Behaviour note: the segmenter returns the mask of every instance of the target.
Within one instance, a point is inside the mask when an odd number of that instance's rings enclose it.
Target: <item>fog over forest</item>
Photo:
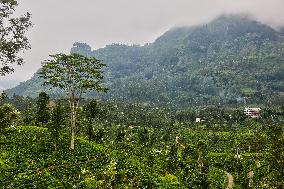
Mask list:
[[[0,0],[0,188],[90,188],[149,188],[157,189],[284,188],[284,0],[97,0],[47,0]]]
[[[28,11],[33,15],[32,21],[34,25],[29,33],[32,49],[24,54],[26,65],[17,68],[15,73],[6,76],[0,80],[0,89],[7,88],[17,85],[21,81],[27,80],[39,69],[41,62],[47,58],[49,54],[53,54],[59,52],[69,52],[74,42],[86,42],[96,49],[112,43],[135,44],[140,44],[151,43],[158,37],[169,29],[176,26],[190,26],[208,22],[220,14],[229,13],[243,13],[248,14],[260,21],[271,25],[277,29],[284,24],[284,12],[283,14],[284,0],[240,0],[236,1],[220,0],[202,0],[198,1],[190,0],[145,0],[141,1],[135,0],[119,0],[121,1],[109,0],[102,1],[96,0],[83,0],[79,2],[74,0],[64,0],[58,1],[54,0],[44,1],[31,0],[27,1],[20,0],[18,9],[17,10],[18,14]]]

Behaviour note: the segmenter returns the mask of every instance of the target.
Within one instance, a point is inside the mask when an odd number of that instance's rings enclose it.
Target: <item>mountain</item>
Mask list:
[[[94,56],[104,61],[108,66],[105,71],[106,81],[110,89],[109,93],[100,97],[111,98],[133,102],[154,103],[160,105],[164,105],[182,107],[202,105],[214,105],[246,103],[253,104],[284,104],[284,33],[243,15],[223,15],[206,24],[192,27],[173,28],[158,38],[153,43],[142,46],[134,45],[113,44],[93,51],[89,45],[82,43],[75,43],[70,51],[89,56]],[[40,90],[44,90],[41,86],[41,82],[36,73],[33,78],[13,88],[6,91],[7,93],[28,96],[36,96]],[[96,95],[89,92],[88,96]]]

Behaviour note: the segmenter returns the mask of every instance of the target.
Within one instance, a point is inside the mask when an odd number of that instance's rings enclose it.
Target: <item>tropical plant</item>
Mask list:
[[[17,0],[1,0],[0,3],[0,61],[0,75],[3,76],[14,71],[13,62],[19,65],[23,64],[23,58],[19,57],[19,55],[22,51],[30,48],[28,40],[25,34],[26,34],[27,30],[32,26],[30,19],[31,19],[31,14],[27,13],[19,17],[14,16],[15,9],[18,4]]]
[[[0,108],[0,133],[4,131],[7,127],[12,126],[16,120],[19,116],[19,112],[10,104],[5,104],[1,107]]]
[[[49,96],[45,92],[41,92],[38,97],[37,103],[36,120],[39,123],[46,123],[48,122],[50,118],[50,114],[48,106],[49,100]]]
[[[40,77],[44,79],[44,85],[48,85],[52,87],[56,87],[64,90],[68,95],[69,104],[70,108],[70,130],[71,134],[70,149],[74,150],[75,144],[75,135],[76,119],[78,107],[83,94],[88,91],[93,90],[99,92],[107,92],[107,88],[102,85],[103,81],[103,69],[106,65],[102,61],[97,59],[94,57],[89,58],[75,53],[70,55],[62,54],[50,55],[51,59],[43,62],[43,66],[40,72]]]

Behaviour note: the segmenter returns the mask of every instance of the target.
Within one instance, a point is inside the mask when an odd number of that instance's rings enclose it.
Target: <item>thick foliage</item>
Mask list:
[[[30,47],[27,37],[25,35],[27,31],[31,26],[30,18],[31,18],[30,12],[16,18],[14,12],[15,8],[18,4],[16,0],[1,0],[0,3],[0,31],[1,29],[0,38],[0,76],[3,76],[9,73],[14,71],[13,63],[20,65],[23,63],[23,59],[18,55],[23,51],[29,49]]]
[[[4,104],[4,105],[0,107],[0,133],[4,131],[5,131],[5,129],[13,125],[19,116],[19,112],[10,104]]]
[[[111,90],[103,97],[136,102],[153,103],[160,105],[181,108],[187,108],[188,106],[207,105],[254,103],[269,105],[274,104],[283,104],[284,44],[283,34],[267,26],[243,16],[222,16],[205,25],[188,28],[178,28],[170,30],[160,37],[154,43],[143,46],[135,45],[131,46],[115,44],[94,51],[86,44],[75,43],[72,52],[76,52],[90,57],[94,56],[105,61],[108,65],[105,75]],[[9,91],[9,94],[34,95],[33,91],[39,90],[40,81],[36,74],[34,78]],[[88,96],[94,96],[91,92]]]

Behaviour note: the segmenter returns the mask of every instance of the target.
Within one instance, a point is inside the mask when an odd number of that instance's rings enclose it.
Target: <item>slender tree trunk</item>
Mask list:
[[[73,150],[75,149],[75,126],[76,122],[75,103],[75,97],[73,92],[70,97],[71,97],[70,100],[70,130],[71,138],[70,145],[70,149]]]
[[[75,133],[76,123],[77,111],[79,107],[79,103],[83,92],[84,91],[80,90],[80,93],[78,98],[76,102],[75,93],[73,89],[71,91],[69,102],[70,100],[70,130],[71,134],[70,149],[73,150],[75,149]]]
[[[75,111],[74,104],[73,102],[71,113],[71,136],[70,149],[73,150],[74,150],[75,146],[75,126],[76,120]]]

